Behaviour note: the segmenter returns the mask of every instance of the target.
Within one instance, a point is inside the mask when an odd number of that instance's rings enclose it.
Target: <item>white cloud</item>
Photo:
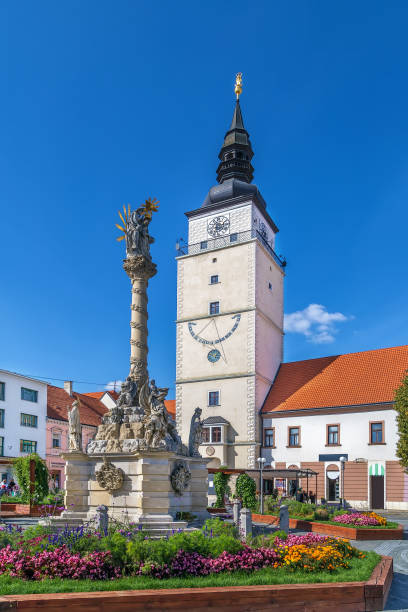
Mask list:
[[[317,304],[311,304],[303,310],[284,315],[284,327],[286,332],[290,332],[303,334],[310,342],[320,344],[334,342],[337,331],[337,324],[351,319],[353,317],[348,317],[339,312],[329,313],[324,305]]]
[[[105,389],[108,390],[115,390],[118,392],[120,392],[121,388],[122,380],[118,380],[114,381],[111,381],[106,384]]]

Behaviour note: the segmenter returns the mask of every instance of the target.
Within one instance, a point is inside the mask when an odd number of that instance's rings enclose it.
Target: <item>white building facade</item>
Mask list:
[[[262,455],[266,460],[266,465],[278,469],[295,468],[310,469],[317,473],[318,477],[299,483],[303,489],[317,498],[335,502],[344,497],[355,508],[408,509],[408,477],[399,462],[396,452],[398,433],[393,397],[408,367],[408,346],[402,346],[283,364],[269,393],[261,414],[263,423]],[[277,488],[290,493],[296,483],[275,478],[266,483],[267,491]]]
[[[0,370],[0,456],[7,457],[16,457],[35,452],[45,459],[46,437],[47,391],[47,384],[43,382],[4,370]]]

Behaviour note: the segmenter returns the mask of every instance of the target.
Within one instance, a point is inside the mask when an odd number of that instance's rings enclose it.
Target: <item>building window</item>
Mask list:
[[[266,447],[270,447],[274,448],[275,446],[275,428],[264,429],[264,446]]]
[[[221,443],[222,441],[222,430],[221,426],[213,426],[209,427],[204,427],[203,429],[203,433],[202,442],[205,443]]]
[[[230,241],[231,243],[239,241],[238,240],[238,235],[237,233],[234,233],[230,234]]]
[[[4,428],[4,416],[5,412],[4,409],[0,409],[0,427],[3,428]]]
[[[340,427],[338,423],[333,425],[327,425],[327,445],[340,445],[339,432]]]
[[[268,285],[270,291],[272,291],[272,283],[269,282]]]
[[[380,444],[384,443],[384,422],[373,422],[371,423],[370,424],[370,443],[373,444]]]
[[[209,314],[212,315],[219,314],[219,303],[218,301],[216,302],[211,302],[209,305]]]
[[[38,402],[38,391],[22,387],[21,390],[21,399],[24,400],[34,402]]]
[[[219,406],[219,391],[210,391],[208,394],[208,405],[211,406]]]
[[[61,437],[57,434],[53,434],[52,443],[52,448],[57,448],[57,449],[61,447]]]
[[[0,456],[4,456],[4,437],[0,437]]]
[[[200,249],[203,250],[207,249],[208,247],[208,242],[206,241],[201,241],[200,244]]]
[[[291,447],[296,447],[300,446],[300,428],[298,427],[292,427],[288,428],[288,446]]]
[[[210,278],[210,284],[215,284],[219,283],[219,279],[218,275],[212,275]]]
[[[38,417],[35,415],[33,415],[21,413],[21,418],[20,422],[21,426],[30,427],[37,427],[38,423]]]
[[[37,448],[37,442],[35,441],[24,440],[20,440],[20,451],[22,452],[31,453],[36,452]]]
[[[216,426],[211,428],[211,442],[216,443],[222,442],[221,441],[221,428],[220,426]]]
[[[0,382],[0,400],[4,401],[5,399],[5,384],[4,382]]]
[[[213,258],[212,261],[212,263],[216,263],[217,262],[217,258]]]

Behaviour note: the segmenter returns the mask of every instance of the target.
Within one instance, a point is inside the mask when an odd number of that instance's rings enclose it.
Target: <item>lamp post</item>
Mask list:
[[[263,457],[258,457],[257,461],[258,461],[260,472],[260,513],[263,514],[264,510],[263,486],[263,470],[266,459]]]
[[[346,457],[342,456],[339,459],[341,463],[341,468],[342,468],[341,472],[342,484],[341,482],[342,487],[342,491],[341,502],[343,508],[345,508],[344,489],[344,479],[345,467]]]

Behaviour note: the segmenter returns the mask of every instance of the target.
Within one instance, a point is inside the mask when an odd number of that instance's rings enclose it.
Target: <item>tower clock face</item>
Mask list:
[[[237,314],[222,322],[213,318],[203,324],[201,328],[197,328],[198,324],[192,321],[188,322],[188,328],[192,338],[201,344],[210,349],[207,355],[208,362],[216,364],[221,358],[227,363],[226,353],[224,345],[237,328],[241,319],[241,314]],[[218,327],[223,324],[223,327]]]
[[[209,235],[215,238],[216,237],[222,236],[228,233],[230,225],[228,217],[224,216],[217,216],[209,221],[207,229]]]

